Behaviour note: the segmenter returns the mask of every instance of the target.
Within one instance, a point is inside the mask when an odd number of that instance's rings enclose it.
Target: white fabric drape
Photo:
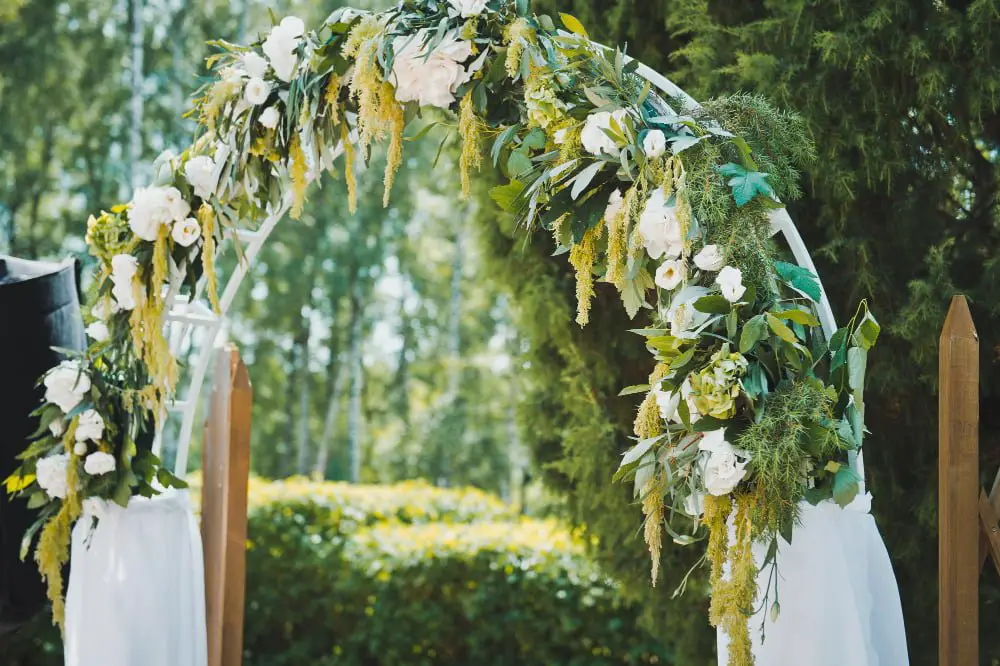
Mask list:
[[[203,562],[201,538],[186,491],[168,491],[153,498],[133,498],[126,509],[110,503],[87,502],[83,517],[74,528],[66,606],[65,666],[207,666]],[[95,515],[99,519],[96,528],[91,529]]]
[[[908,658],[903,620],[897,585],[885,546],[870,512],[871,496],[865,493],[844,510],[830,501],[814,506],[802,504],[801,523],[794,531],[791,545],[780,539],[778,555],[780,613],[776,622],[764,619],[765,640],[761,643],[759,626],[770,609],[762,609],[749,620],[756,666],[908,666]],[[728,666],[727,636],[718,631],[719,666]],[[766,546],[755,546],[754,553],[759,567],[765,557]],[[767,572],[763,571],[758,581],[760,590],[765,589]]]

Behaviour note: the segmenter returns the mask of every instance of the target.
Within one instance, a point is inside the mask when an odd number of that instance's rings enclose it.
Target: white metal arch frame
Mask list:
[[[245,244],[245,260],[240,262],[224,287],[219,303],[219,313],[214,312],[201,298],[204,279],[191,299],[183,301],[178,298],[180,281],[175,279],[167,300],[166,333],[172,352],[177,356],[196,329],[202,331],[201,348],[197,351],[187,390],[182,398],[173,402],[162,416],[154,442],[154,453],[160,456],[163,446],[163,428],[168,417],[178,415],[181,420],[173,472],[182,478],[187,472],[188,456],[200,394],[213,352],[236,294],[265,242],[289,209],[291,202],[287,197],[263,222],[256,231],[238,231],[234,240]],[[783,236],[799,266],[809,270],[819,278],[810,254],[786,209],[782,208],[771,213],[772,232]],[[669,98],[682,99],[690,106],[699,107],[698,102],[666,77],[639,62],[636,72]],[[820,279],[821,297],[815,308],[825,336],[828,341],[837,329],[830,301]],[[865,495],[863,460],[860,452],[850,452],[850,463],[861,479],[859,494]],[[342,151],[339,145],[333,156],[339,156]],[[596,48],[607,49],[604,45],[593,43]]]

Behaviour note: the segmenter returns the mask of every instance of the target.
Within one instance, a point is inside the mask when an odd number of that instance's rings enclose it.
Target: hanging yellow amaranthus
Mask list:
[[[525,46],[529,43],[533,43],[535,39],[535,32],[526,19],[522,17],[509,24],[504,33],[504,43],[508,46],[505,61],[505,68],[509,77],[515,78],[520,70],[521,57]]]
[[[341,140],[344,151],[345,179],[347,187],[349,211],[353,214],[357,211],[357,185],[355,169],[355,164],[356,158],[354,145],[350,140],[348,127],[346,123],[341,123]]]
[[[710,581],[712,585],[710,612],[710,622],[724,631],[728,637],[729,666],[753,666],[754,662],[750,637],[749,621],[757,591],[756,577],[757,571],[752,549],[753,539],[750,516],[755,499],[749,494],[741,494],[735,498],[734,538],[727,548],[728,532],[727,518],[731,510],[730,501],[726,498],[706,497],[705,520],[710,530],[708,556],[712,566]],[[728,578],[723,575],[723,563],[727,558],[729,565]]]
[[[603,231],[603,226],[599,224],[586,231],[578,244],[574,244],[570,250],[569,259],[575,270],[577,305],[577,314],[576,321],[581,327],[586,325],[589,321],[589,314],[594,293],[593,274],[593,267],[596,257],[596,244]]]
[[[290,174],[293,193],[293,201],[289,215],[294,219],[300,219],[305,201],[305,194],[308,184],[308,166],[305,154],[301,144],[301,138],[297,132],[293,137],[289,148]]]
[[[79,480],[77,467],[79,458],[73,453],[76,431],[79,417],[73,417],[62,438],[63,446],[69,458],[67,469],[67,495],[62,501],[59,511],[45,523],[41,530],[35,556],[42,578],[46,584],[47,595],[52,605],[53,623],[60,627],[60,631],[64,631],[65,607],[62,570],[69,557],[72,527],[81,512],[81,503],[78,493]]]
[[[215,214],[210,205],[203,203],[197,213],[197,218],[202,228],[202,236],[204,240],[202,251],[202,257],[203,271],[206,278],[206,292],[215,313],[221,313],[218,297],[218,286],[214,263],[216,250],[215,227]]]
[[[645,518],[644,529],[644,539],[651,557],[651,580],[654,588],[658,578],[662,545],[664,513],[663,492],[665,479],[658,473],[648,481],[640,491],[642,495],[642,510]],[[661,419],[653,390],[651,390],[640,405],[634,424],[634,432],[640,440],[656,436],[662,433]],[[670,372],[669,364],[660,362],[654,368],[649,377],[650,386],[655,386]]]
[[[327,113],[327,117],[331,126],[338,124],[340,122],[339,109],[339,96],[342,85],[342,79],[336,74],[331,72],[324,93],[324,101],[326,105]]]
[[[459,132],[462,139],[462,144],[460,160],[460,173],[463,198],[467,198],[471,191],[471,170],[480,168],[482,159],[481,149],[482,133],[484,125],[475,110],[471,89],[462,99],[460,103],[459,122]]]

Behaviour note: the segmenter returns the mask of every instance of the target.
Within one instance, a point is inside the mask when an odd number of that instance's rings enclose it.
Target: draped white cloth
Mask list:
[[[803,504],[801,514],[802,524],[795,528],[791,545],[780,539],[778,555],[780,615],[775,623],[765,617],[770,609],[762,609],[749,620],[756,666],[908,666],[908,658],[902,613],[897,585],[887,552],[870,511],[871,495],[863,494],[844,510],[830,501],[814,506]],[[721,629],[718,633],[719,666],[728,666],[727,637]],[[763,561],[767,547],[762,545],[753,549],[759,567]],[[758,584],[761,591],[767,582],[767,570],[761,572]],[[765,639],[761,642],[759,629],[764,618]]]
[[[113,504],[87,501],[83,517],[74,528],[66,606],[65,666],[206,666],[207,659],[203,562],[201,537],[186,491],[171,490],[150,499],[133,498],[126,509]],[[99,519],[96,528],[91,529],[95,515]]]

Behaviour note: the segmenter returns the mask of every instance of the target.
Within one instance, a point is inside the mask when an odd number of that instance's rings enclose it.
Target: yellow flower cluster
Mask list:
[[[505,68],[509,77],[515,78],[520,70],[521,59],[525,46],[536,41],[535,32],[526,19],[522,17],[514,21],[506,28],[504,36],[504,43],[508,46],[505,61]]]
[[[727,345],[725,345],[712,356],[711,363],[700,371],[689,376],[691,391],[690,399],[699,413],[724,420],[732,418],[735,413],[735,399],[740,393],[739,380],[746,370],[748,362],[740,353],[730,353]]]
[[[462,197],[467,198],[471,191],[471,170],[480,168],[482,159],[481,147],[482,137],[485,125],[475,110],[471,90],[461,99],[459,114],[459,131],[462,141],[460,160],[460,172],[462,192]]]
[[[710,580],[711,594],[709,618],[712,625],[722,628],[729,638],[729,666],[753,666],[754,662],[749,631],[749,621],[757,591],[756,577],[757,570],[752,551],[753,537],[750,517],[754,504],[753,495],[743,494],[735,498],[736,508],[734,519],[735,535],[733,543],[727,547],[728,533],[727,520],[732,510],[732,504],[728,497],[706,496],[704,521],[710,530],[708,556],[711,566]],[[729,565],[728,577],[723,577],[723,568],[727,558]]]
[[[574,244],[570,250],[569,259],[575,270],[577,305],[577,313],[576,322],[581,326],[585,326],[589,321],[589,314],[591,306],[591,301],[594,295],[593,274],[593,268],[597,253],[596,244],[603,232],[603,226],[599,224],[585,232],[580,242]]]

